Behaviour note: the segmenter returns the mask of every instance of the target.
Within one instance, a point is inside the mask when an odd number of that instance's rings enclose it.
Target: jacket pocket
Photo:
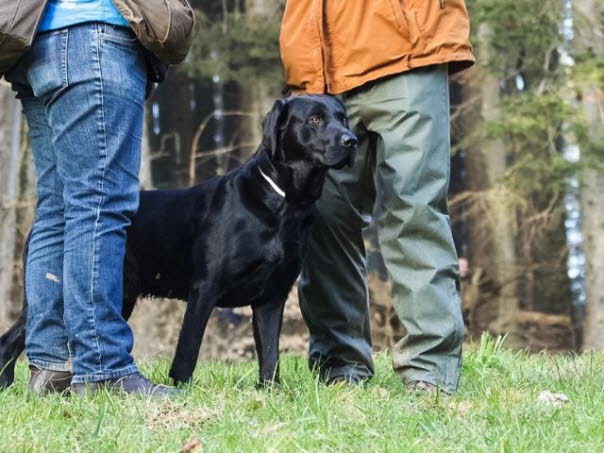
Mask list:
[[[404,37],[408,39],[412,47],[416,49],[421,46],[424,39],[424,35],[421,27],[420,26],[417,12],[412,3],[408,0],[390,0],[394,11],[394,16]],[[425,0],[423,4],[427,5],[431,3],[438,3],[440,0]]]
[[[401,0],[407,10],[412,16],[416,26],[423,39],[430,40],[434,37],[442,16],[447,8],[447,4],[446,0]]]
[[[129,49],[138,50],[139,48],[139,42],[136,36],[132,30],[125,27],[114,26],[109,24],[103,24],[103,30],[101,34],[103,41],[110,42]]]
[[[401,0],[388,0],[392,11],[392,15],[394,18],[397,27],[401,32],[405,38],[409,39],[409,25],[406,17],[403,12],[403,8],[401,4]]]

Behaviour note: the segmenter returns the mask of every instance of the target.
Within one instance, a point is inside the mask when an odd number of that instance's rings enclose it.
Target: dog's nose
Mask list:
[[[340,141],[343,146],[347,147],[347,148],[356,146],[358,142],[355,136],[353,135],[351,135],[345,134],[341,136]]]

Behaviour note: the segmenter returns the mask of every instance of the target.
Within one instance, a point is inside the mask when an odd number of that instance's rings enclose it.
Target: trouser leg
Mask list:
[[[122,315],[123,289],[123,267],[127,227],[138,206],[140,151],[146,74],[141,49],[131,33],[101,23],[70,28],[68,46],[68,86],[56,96],[54,103],[49,109],[49,120],[56,133],[55,145],[60,150],[58,168],[64,183],[65,217],[64,282],[66,324],[74,355],[72,383],[101,381],[127,375],[137,370],[132,357],[133,335]]]
[[[25,259],[25,296],[28,303],[25,345],[29,363],[40,368],[56,371],[64,371],[70,368],[69,360],[68,337],[64,322],[63,285],[63,252],[64,218],[63,185],[57,170],[57,154],[52,142],[53,134],[47,118],[44,103],[33,91],[26,73],[33,59],[30,54],[6,74],[6,78],[21,101],[28,125],[30,142],[33,154],[37,178],[36,183],[37,194],[36,215]],[[60,80],[56,80],[57,72],[45,71],[45,85],[60,84]]]
[[[133,340],[131,331],[121,315],[125,230],[138,205],[138,174],[146,73],[140,45],[130,30],[98,23],[89,23],[37,36],[31,51],[23,60],[27,80],[35,97],[43,102],[56,157],[56,170],[63,185],[64,224],[62,274],[64,317],[66,330],[73,355],[74,382],[97,381],[121,377],[136,371],[131,352]]]
[[[320,200],[316,204],[316,215],[303,265],[302,275],[299,282],[299,298],[302,313],[310,332],[309,362],[311,367],[318,367],[322,378],[326,380],[340,376],[371,377],[373,373],[372,351],[365,253],[362,229],[367,226],[374,198],[373,179],[371,175],[371,161],[368,154],[369,138],[361,129],[355,130],[355,110],[350,108],[348,112],[352,131],[356,133],[359,140],[359,147],[353,167],[329,171]]]
[[[459,379],[463,330],[459,292],[457,258],[451,231],[447,205],[450,159],[448,86],[447,69],[445,65],[409,72],[376,84],[366,100],[365,114],[368,129],[378,134],[376,180],[381,202],[376,208],[379,244],[393,284],[393,305],[406,331],[406,336],[395,345],[393,352],[394,369],[407,381],[420,380],[435,384],[450,392],[456,391]]]
[[[21,100],[27,120],[37,176],[37,195],[36,216],[26,258],[26,273],[25,290],[28,303],[26,330],[26,349],[29,362],[37,367],[49,370],[62,371],[70,369],[68,345],[68,339],[63,318],[64,313],[63,300],[63,243],[64,221],[63,186],[57,173],[55,153],[51,141],[51,132],[46,119],[42,102],[34,97],[28,97]]]
[[[380,247],[393,284],[393,303],[407,334],[395,347],[393,353],[394,368],[406,381],[419,380],[430,382],[452,392],[457,388],[460,370],[463,333],[458,281],[457,260],[449,222],[446,197],[449,180],[449,114],[447,68],[443,65],[418,70],[381,80],[344,96],[353,129],[361,138],[360,152],[354,169],[330,172],[323,194],[317,205],[318,219],[312,234],[300,284],[300,301],[303,314],[310,331],[310,364],[320,364],[324,378],[344,374],[371,375],[372,371],[364,246],[361,233],[372,210],[374,174],[380,196],[376,212]],[[374,169],[372,159],[378,163]]]

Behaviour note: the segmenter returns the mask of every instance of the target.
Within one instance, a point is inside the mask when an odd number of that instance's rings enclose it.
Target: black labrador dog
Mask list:
[[[189,189],[141,191],[139,210],[128,230],[124,272],[123,317],[128,320],[140,295],[185,299],[188,304],[169,376],[178,384],[190,380],[196,364],[206,324],[214,307],[236,307],[251,305],[253,312],[253,329],[260,368],[260,384],[278,381],[278,347],[284,306],[288,294],[301,269],[301,261],[313,214],[313,205],[320,195],[328,169],[352,165],[357,141],[348,128],[345,108],[335,97],[303,95],[276,101],[264,121],[262,142],[255,154],[243,165],[224,176],[216,177]],[[15,361],[24,349],[24,334],[27,305],[25,300],[22,316],[0,340],[0,387],[13,383]]]

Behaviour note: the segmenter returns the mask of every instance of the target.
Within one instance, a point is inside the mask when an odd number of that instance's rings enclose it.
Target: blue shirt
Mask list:
[[[86,22],[101,22],[119,26],[124,26],[129,27],[128,23],[117,9],[111,0],[49,0],[41,21],[38,32],[54,30],[67,27]]]

